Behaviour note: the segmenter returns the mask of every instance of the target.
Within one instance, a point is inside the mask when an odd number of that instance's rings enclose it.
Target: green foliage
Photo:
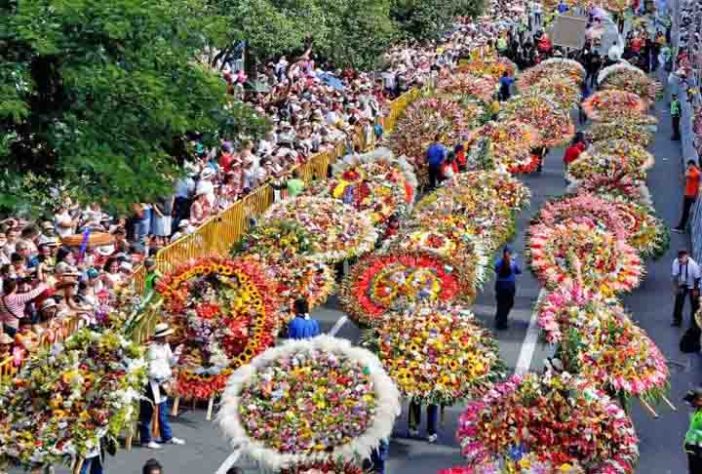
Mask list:
[[[456,16],[468,16],[475,17],[482,12],[484,5],[484,0],[392,0],[391,16],[398,24],[404,35],[417,40],[437,39],[450,27]]]
[[[131,203],[153,199],[169,191],[178,172],[174,143],[188,131],[199,131],[213,139],[221,129],[258,135],[267,129],[267,122],[257,117],[248,106],[229,102],[224,84],[213,70],[199,63],[196,58],[203,49],[223,40],[227,27],[226,18],[216,15],[204,0],[17,0],[3,11],[5,24],[0,33],[2,66],[0,70],[0,163],[5,174],[0,181],[0,207],[29,208],[48,193],[46,182],[63,182],[73,195],[83,201],[98,201],[115,209],[126,209]]]

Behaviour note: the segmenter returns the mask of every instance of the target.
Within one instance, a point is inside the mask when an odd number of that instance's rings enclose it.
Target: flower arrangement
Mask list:
[[[532,87],[544,80],[551,80],[555,78],[564,79],[569,82],[575,87],[585,79],[586,72],[583,66],[578,62],[574,60],[562,58],[551,58],[543,61],[538,65],[525,70],[520,75],[518,79],[518,85],[520,90],[524,90]]]
[[[457,436],[469,466],[479,473],[492,472],[541,472],[545,473],[568,472],[633,474],[638,455],[637,440],[632,423],[621,408],[606,395],[582,380],[576,380],[569,374],[539,376],[530,372],[524,376],[514,376],[486,393],[481,399],[470,401],[460,418]],[[535,461],[538,470],[531,470]],[[501,470],[489,470],[499,466]]]
[[[294,221],[272,219],[262,224],[258,225],[250,231],[244,234],[241,240],[232,247],[232,256],[242,253],[256,253],[264,255],[279,254],[288,258],[300,255],[307,255],[316,251],[316,241],[313,235],[301,225]]]
[[[363,468],[351,463],[339,463],[328,461],[326,462],[318,462],[292,468],[288,469],[283,469],[279,474],[364,474]]]
[[[0,460],[27,468],[64,462],[72,455],[85,457],[98,446],[102,437],[115,438],[136,419],[137,414],[134,408],[146,383],[146,368],[141,347],[112,330],[96,331],[84,327],[68,338],[64,344],[38,353],[29,358],[12,382],[0,386]]]
[[[463,194],[470,194],[489,193],[495,200],[513,211],[518,211],[525,208],[529,204],[530,196],[529,188],[520,181],[507,173],[496,170],[492,171],[479,171],[462,173],[447,183],[446,187],[450,189],[460,189]]]
[[[381,362],[404,396],[430,403],[450,405],[486,390],[502,375],[503,366],[495,340],[488,331],[481,327],[471,312],[463,307],[443,305],[435,306],[420,306],[386,314],[385,320],[378,328],[377,338],[378,354]]]
[[[568,113],[562,111],[552,98],[541,94],[535,95],[516,96],[505,103],[500,115],[501,120],[517,120],[530,125],[540,132],[540,144],[545,147],[552,147],[566,143],[575,133],[574,125]]]
[[[452,262],[452,266],[460,268],[465,276],[474,284],[469,299],[475,298],[475,291],[482,286],[486,278],[486,270],[489,264],[486,251],[481,240],[469,233],[455,226],[441,226],[435,230],[425,230],[425,228],[411,228],[394,239],[389,244],[390,248],[397,249],[401,251],[427,251],[436,253]]]
[[[487,55],[483,57],[472,57],[468,62],[460,64],[458,68],[458,73],[466,74],[470,74],[474,76],[489,78],[496,81],[503,76],[504,72],[508,72],[513,77],[517,71],[517,66],[510,60],[501,56],[491,55]]]
[[[389,145],[395,154],[399,156],[407,156],[414,167],[419,181],[424,184],[428,182],[428,169],[425,161],[425,152],[437,134],[441,136],[441,143],[452,144],[461,143],[466,137],[472,122],[478,119],[478,115],[469,115],[470,109],[464,109],[455,101],[443,98],[424,98],[416,101],[408,107],[404,114],[399,120],[389,141]]]
[[[656,258],[660,256],[667,250],[670,239],[668,229],[664,222],[653,214],[652,208],[636,201],[627,200],[620,197],[609,196],[608,198],[613,204],[617,210],[617,214],[628,235],[627,240],[631,246],[638,250],[643,257],[651,257]]]
[[[311,191],[320,198],[330,196],[351,205],[355,208],[362,211],[368,211],[374,224],[384,224],[390,216],[394,214],[402,216],[408,214],[416,196],[417,180],[411,165],[402,158],[394,158],[391,151],[385,148],[379,148],[370,153],[362,154],[354,163],[340,162],[333,167],[333,176]]]
[[[568,112],[579,104],[581,96],[581,92],[577,82],[566,76],[558,75],[554,75],[541,78],[521,91],[524,95],[548,95],[558,105],[561,110]]]
[[[600,89],[606,90],[613,89],[631,92],[636,94],[650,103],[654,102],[660,94],[662,90],[662,86],[656,81],[652,79],[641,69],[624,62],[605,67],[598,75],[598,81]]]
[[[537,145],[540,137],[540,133],[530,125],[519,121],[509,121],[505,122],[490,122],[478,129],[472,136],[486,141],[487,151],[486,156],[490,163],[481,166],[489,169],[493,167],[515,174],[520,173],[529,173],[534,171],[538,163],[532,159],[531,149]],[[477,145],[478,139],[472,143]]]
[[[233,261],[219,258],[205,258],[184,266],[165,276],[157,282],[156,288],[164,300],[164,307],[175,330],[174,342],[185,346],[178,362],[178,372],[176,378],[176,391],[182,397],[205,399],[221,392],[226,381],[227,371],[249,362],[251,358],[274,344],[279,324],[274,286],[265,278],[264,269],[251,259]]]
[[[619,117],[633,117],[644,115],[649,107],[649,103],[633,92],[629,92],[615,89],[609,89],[596,92],[585,100],[582,104],[582,109],[590,119],[594,121],[609,120],[615,120]]]
[[[274,282],[276,294],[280,303],[278,313],[281,319],[281,323],[287,323],[294,315],[291,310],[293,302],[302,296],[308,303],[311,309],[324,304],[335,289],[335,273],[327,264],[309,261],[299,257],[286,258],[272,255],[263,257],[258,254],[242,254],[240,258],[250,258],[260,263],[270,281]]]
[[[630,291],[638,285],[644,272],[642,261],[635,250],[624,241],[616,238],[613,234],[598,227],[595,223],[583,222],[569,222],[550,226],[539,224],[530,226],[528,245],[532,270],[547,288],[551,289],[564,284],[581,284],[599,291],[608,296],[622,292]]]
[[[614,310],[606,313],[604,319],[591,319],[579,318],[580,326],[572,326],[567,329],[560,356],[568,370],[575,371],[609,393],[615,393],[627,398],[632,396],[654,401],[658,401],[667,389],[669,374],[666,359],[652,340],[646,335],[644,331],[634,324],[617,304]]]
[[[321,462],[354,462],[367,457],[380,440],[390,435],[395,418],[400,408],[398,391],[392,381],[382,369],[376,356],[364,349],[352,346],[349,341],[324,335],[310,340],[289,341],[254,358],[251,363],[235,371],[223,396],[222,407],[217,417],[220,426],[232,442],[248,456],[273,469],[289,469]]]
[[[375,326],[381,321],[388,310],[404,308],[418,302],[443,302],[448,303],[464,298],[470,298],[473,293],[473,283],[463,273],[462,269],[452,266],[451,262],[437,254],[429,252],[407,252],[403,251],[384,254],[371,254],[361,259],[353,266],[341,285],[339,296],[341,306],[351,319],[363,326]]]
[[[462,95],[473,96],[486,103],[490,102],[495,93],[495,86],[493,81],[485,77],[481,77],[470,74],[462,73],[452,73],[440,77],[437,86],[437,90],[441,93],[456,95]]]
[[[651,207],[652,203],[648,189],[643,181],[634,179],[628,176],[618,177],[614,177],[605,175],[593,174],[583,180],[572,183],[567,192],[577,192],[597,194],[599,197],[612,196],[627,201],[636,202]]]
[[[281,201],[272,205],[262,217],[261,221],[265,226],[271,221],[280,220],[298,223],[313,236],[312,252],[307,255],[309,259],[319,262],[338,262],[354,256],[361,255],[371,250],[374,246],[378,236],[368,212],[359,212],[352,207],[332,198],[310,197],[305,196]]]
[[[624,140],[645,147],[649,146],[652,142],[654,133],[649,126],[641,124],[623,117],[621,120],[613,121],[594,122],[586,132],[593,143],[604,142],[611,140]]]
[[[611,141],[595,143],[578,157],[568,168],[568,173],[572,179],[580,180],[592,175],[602,175],[617,178],[628,176],[633,179],[644,180],[648,169],[652,167],[654,163],[653,155],[640,146],[624,140],[613,140]]]
[[[575,195],[568,195],[563,198],[550,200],[545,203],[533,223],[540,223],[550,227],[560,223],[577,222],[598,225],[614,235],[618,239],[627,239],[629,232],[622,223],[616,206],[609,200],[593,194],[583,192]]]

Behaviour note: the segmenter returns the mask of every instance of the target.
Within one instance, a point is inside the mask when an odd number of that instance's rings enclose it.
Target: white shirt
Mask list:
[[[699,265],[691,258],[688,258],[687,264],[681,264],[678,258],[673,261],[672,268],[672,277],[676,285],[681,286],[685,286],[690,289],[695,288],[696,284],[702,276]]]
[[[196,189],[196,194],[200,194],[201,192],[205,192],[208,203],[212,206],[215,204],[216,197],[215,195],[214,184],[210,179],[206,180],[200,179],[197,184]]]
[[[178,357],[172,351],[169,344],[163,343],[152,342],[149,346],[147,354],[148,372],[149,383],[152,389],[154,396],[154,402],[158,404],[165,400],[166,396],[162,397],[158,386],[163,383],[168,381],[172,376],[172,371],[171,367],[177,363]]]

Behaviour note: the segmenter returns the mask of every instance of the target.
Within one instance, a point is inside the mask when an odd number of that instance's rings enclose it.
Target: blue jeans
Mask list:
[[[142,217],[140,220],[136,220],[134,226],[134,237],[135,241],[140,242],[150,233],[151,229],[152,209],[145,209]]]
[[[376,474],[385,474],[385,469],[386,461],[388,457],[389,453],[389,443],[385,440],[381,440],[379,444],[375,450],[371,454],[371,461],[373,465],[373,472]]]
[[[139,424],[140,440],[141,444],[148,444],[151,440],[151,423],[154,407],[149,400],[142,400],[140,403],[140,411]],[[167,400],[158,405],[158,420],[160,432],[160,442],[164,443],[169,441],[173,436],[168,417],[169,407]]]
[[[80,474],[103,474],[103,468],[101,460],[99,455],[94,457],[86,459],[81,467]]]
[[[435,404],[429,404],[427,407],[427,434],[432,435],[437,433],[438,420],[439,414],[439,407]],[[421,422],[421,403],[411,400],[409,407],[409,429],[417,429]]]

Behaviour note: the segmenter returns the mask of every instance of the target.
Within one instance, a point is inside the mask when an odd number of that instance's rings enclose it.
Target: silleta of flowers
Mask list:
[[[270,281],[274,282],[275,292],[279,301],[279,314],[282,322],[286,322],[293,317],[292,304],[297,298],[304,298],[311,308],[323,305],[335,289],[335,273],[328,265],[317,262],[312,262],[300,257],[285,258],[281,256],[270,255],[262,258],[257,254],[250,255],[242,254],[240,258],[250,258],[260,263]]]
[[[638,203],[650,207],[652,206],[652,200],[644,181],[634,179],[625,175],[621,177],[613,177],[605,175],[593,174],[582,180],[572,183],[567,192],[594,193],[601,197],[613,197],[626,201]]]
[[[288,258],[296,256],[305,256],[318,251],[315,238],[309,231],[295,221],[271,219],[257,226],[245,234],[243,238],[233,247],[232,252],[234,256],[240,253],[259,254],[263,256],[273,255]]]
[[[470,297],[473,284],[462,272],[461,268],[453,267],[449,261],[435,253],[402,251],[383,254],[371,254],[359,260],[351,269],[341,286],[339,298],[343,310],[357,323],[364,326],[374,326],[383,320],[386,312],[392,309],[401,309],[419,302],[450,302]]]
[[[146,382],[146,368],[141,347],[109,329],[99,332],[84,327],[67,339],[63,345],[36,354],[28,360],[12,382],[0,385],[0,458],[3,462],[30,468],[64,462],[72,455],[85,458],[98,446],[102,437],[115,438],[135,421],[137,413],[134,407]]]
[[[541,63],[522,72],[519,77],[517,82],[519,87],[522,91],[535,85],[544,79],[549,80],[556,78],[562,78],[567,80],[577,87],[585,78],[586,72],[583,66],[578,62],[574,60],[561,58],[551,58],[541,62]]]
[[[583,192],[575,195],[569,195],[563,198],[547,201],[541,209],[535,221],[548,226],[553,226],[560,223],[575,222],[585,222],[591,224],[599,225],[619,239],[626,239],[630,234],[622,223],[616,206],[610,201],[593,194]]]
[[[553,288],[565,284],[582,283],[607,295],[630,291],[638,285],[644,271],[641,259],[633,248],[623,240],[617,239],[615,235],[600,228],[594,223],[570,222],[550,226],[539,224],[530,226],[528,246],[531,260],[531,268],[546,287]]]
[[[280,474],[364,474],[363,469],[357,465],[352,463],[341,463],[329,461],[327,462],[318,462],[292,468],[280,470]]]
[[[575,128],[568,113],[563,111],[549,98],[543,95],[528,95],[524,96],[517,96],[506,102],[499,116],[503,120],[517,120],[528,124],[540,132],[540,144],[545,147],[554,147],[565,143],[575,134]]]
[[[568,373],[540,376],[530,373],[524,376],[514,376],[490,390],[480,399],[471,401],[459,419],[457,435],[462,453],[475,473],[560,472],[581,472],[591,474],[633,474],[638,455],[637,440],[632,423],[621,408],[605,394],[579,379],[575,379]]]
[[[581,96],[581,92],[578,83],[574,82],[568,77],[555,75],[555,76],[542,78],[521,92],[526,95],[533,94],[540,95],[545,95],[552,99],[563,111],[569,111],[579,103]]]
[[[539,163],[532,159],[531,150],[539,143],[540,133],[530,125],[519,121],[507,121],[505,122],[489,122],[477,130],[472,136],[476,138],[475,143],[481,140],[486,140],[487,151],[486,156],[490,162],[483,165],[489,168],[495,166],[500,169],[504,169],[510,173],[530,173],[534,171]]]
[[[369,212],[374,224],[383,223],[393,214],[400,216],[408,214],[414,201],[418,183],[411,165],[402,158],[394,158],[392,152],[385,148],[380,148],[362,155],[350,162],[339,162],[333,168],[333,176],[320,185],[321,192],[314,193],[321,197],[330,196],[354,207],[359,210]]]
[[[616,89],[634,93],[646,100],[650,103],[655,101],[662,89],[661,84],[652,79],[641,69],[624,62],[605,67],[598,75],[598,83],[601,90]]]
[[[184,344],[184,350],[179,359],[176,389],[179,395],[188,398],[206,399],[222,391],[230,370],[247,363],[255,356],[274,344],[279,324],[278,315],[278,303],[274,298],[275,290],[271,282],[266,279],[264,269],[252,260],[230,260],[215,258],[199,260],[184,266],[160,279],[156,285],[164,300],[164,309],[169,315],[176,334],[172,336],[174,344]]]
[[[387,313],[385,320],[378,328],[378,357],[404,396],[430,403],[449,405],[484,391],[501,376],[502,365],[495,340],[477,321],[469,310],[458,306],[424,306],[420,305],[398,312]]]
[[[376,356],[364,349],[352,346],[349,341],[324,335],[310,340],[291,341],[265,352],[234,372],[224,393],[222,407],[217,417],[220,427],[230,439],[232,446],[242,450],[244,454],[275,470],[288,469],[320,462],[356,461],[368,457],[380,440],[390,435],[395,418],[399,412],[399,394],[393,382],[383,370]]]
[[[654,163],[653,155],[644,148],[624,140],[613,140],[593,144],[572,163],[568,166],[568,175],[573,179],[584,179],[592,175],[602,175],[617,178],[628,176],[634,179],[644,180],[648,169],[652,167]]]
[[[416,101],[408,108],[398,122],[388,144],[397,156],[408,156],[413,165],[420,183],[424,184],[428,183],[428,172],[425,157],[426,149],[432,142],[437,134],[441,136],[441,143],[452,144],[461,143],[465,138],[470,128],[470,122],[478,117],[469,117],[464,109],[455,101],[442,98],[424,98]]]
[[[609,393],[615,393],[626,398],[633,396],[658,401],[667,389],[669,373],[666,360],[656,345],[617,305],[615,310],[605,314],[610,317],[602,319],[580,319],[582,326],[569,328],[560,352],[562,360],[568,369],[575,371]]]
[[[314,236],[313,252],[307,256],[312,260],[322,262],[338,262],[354,256],[361,255],[371,250],[374,246],[378,236],[368,213],[359,211],[333,198],[313,197],[298,197],[291,199],[287,199],[274,204],[266,211],[261,220],[264,226],[270,221],[280,220],[298,223]]]
[[[508,72],[512,77],[517,71],[517,67],[510,59],[500,56],[491,55],[482,57],[472,57],[467,63],[459,64],[458,73],[471,74],[475,76],[490,78],[494,81],[496,81],[503,76],[504,72]]]
[[[465,300],[472,300],[475,296],[475,290],[481,287],[486,277],[486,269],[488,265],[488,258],[481,240],[455,226],[435,226],[433,231],[422,228],[411,228],[401,234],[389,243],[390,247],[399,249],[403,251],[427,251],[436,253],[452,262],[453,266],[460,267],[466,278],[473,282],[470,295],[465,296]]]
[[[489,192],[494,195],[497,201],[513,211],[517,211],[524,208],[529,204],[530,194],[529,188],[520,181],[507,173],[496,170],[497,171],[480,171],[463,173],[457,176],[447,183],[446,187],[451,188],[462,188],[464,193],[476,194]]]
[[[440,77],[436,88],[442,93],[461,95],[473,96],[486,103],[491,100],[495,89],[493,80],[483,77],[479,77],[471,74],[457,73],[446,73]]]
[[[599,91],[587,98],[582,104],[582,108],[589,118],[594,121],[607,120],[613,120],[619,117],[634,117],[644,115],[649,107],[648,103],[635,93],[613,89]]]
[[[645,147],[649,146],[652,142],[653,138],[653,131],[650,125],[644,125],[632,120],[625,118],[613,121],[594,122],[590,128],[586,131],[593,143],[604,142],[611,140],[624,140]]]
[[[608,198],[615,206],[622,223],[628,234],[627,240],[631,246],[638,250],[641,255],[647,257],[651,256],[655,258],[661,255],[668,248],[669,240],[669,234],[666,226],[664,222],[653,214],[652,208],[638,202],[610,196]]]

